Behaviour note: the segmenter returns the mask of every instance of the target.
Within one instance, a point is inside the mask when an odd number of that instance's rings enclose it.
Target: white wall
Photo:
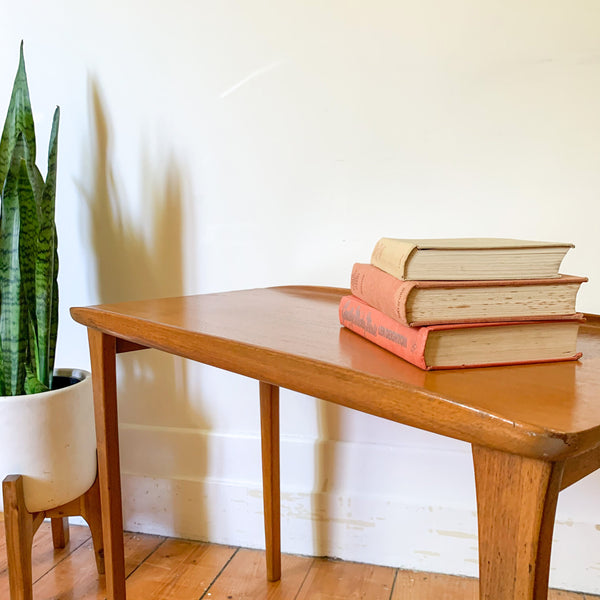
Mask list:
[[[368,260],[372,246],[380,236],[409,237],[499,236],[572,241],[577,245],[564,263],[565,271],[591,277],[580,295],[580,310],[600,313],[600,274],[597,225],[600,214],[600,5],[593,0],[481,2],[477,0],[273,2],[107,1],[1,2],[0,111],[5,111],[17,61],[19,39],[23,39],[41,149],[46,145],[53,105],[62,107],[57,215],[60,241],[62,299],[59,364],[88,366],[85,330],[68,319],[70,305],[293,283],[348,285],[352,263]],[[444,572],[477,574],[475,499],[469,446],[284,392],[282,396],[283,550]],[[257,388],[253,381],[155,354],[120,358],[122,445],[127,528],[262,547]],[[554,586],[600,593],[599,478],[592,476],[560,495],[551,578]]]

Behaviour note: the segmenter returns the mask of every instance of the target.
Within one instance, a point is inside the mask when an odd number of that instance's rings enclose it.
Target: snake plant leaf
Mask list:
[[[11,158],[18,134],[22,132],[27,148],[26,160],[30,167],[35,166],[36,150],[36,143],[34,123],[27,80],[23,50],[23,45],[21,41],[19,64],[15,78],[11,97],[3,131],[0,141],[0,189],[6,177],[11,164]],[[40,180],[36,177],[34,183],[37,188]]]
[[[28,182],[24,137],[21,132],[17,138],[5,182],[2,197],[0,228],[0,332],[3,362],[2,366],[3,372],[4,394],[15,395],[24,393],[24,382],[27,359],[28,326],[27,321],[27,307],[24,299],[20,261],[20,193],[33,196],[33,191]]]
[[[24,390],[26,394],[33,394],[48,391],[49,388],[39,381],[39,380],[32,371],[28,364],[26,367],[26,373],[24,385]]]
[[[55,212],[55,201],[58,145],[58,134],[60,115],[60,111],[57,106],[54,115],[48,153],[48,171],[39,210],[39,229],[37,245],[35,271],[36,315],[38,342],[38,360],[37,377],[46,386],[51,387],[51,375],[53,370],[58,322],[58,285],[57,281],[58,271],[57,237],[54,218]]]
[[[23,360],[30,365],[33,370],[36,366],[39,353],[37,347],[38,327],[36,317],[36,260],[38,241],[38,210],[36,204],[34,190],[32,184],[32,175],[26,160],[21,162],[18,190],[20,227],[19,234],[19,256],[21,275],[21,303],[22,309],[25,313],[28,341],[26,355]]]
[[[36,140],[23,54],[22,43],[19,63],[0,144],[0,395],[15,395],[45,391],[51,387],[57,336],[58,312],[58,262],[56,226],[54,222],[59,119],[60,111],[56,109],[53,120],[48,152],[48,170],[45,182],[36,164]]]
[[[41,173],[31,158],[31,151],[28,145],[25,143],[25,157],[29,173],[30,181],[34,194],[36,207],[39,207],[41,202],[45,183]]]

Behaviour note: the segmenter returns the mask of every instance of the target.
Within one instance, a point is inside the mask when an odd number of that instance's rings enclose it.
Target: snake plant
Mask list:
[[[51,388],[58,325],[58,289],[57,280],[58,264],[56,228],[54,223],[59,113],[59,107],[55,111],[50,134],[46,181],[36,165],[36,140],[23,53],[23,43],[21,43],[19,63],[0,143],[0,395],[15,395],[41,392]]]

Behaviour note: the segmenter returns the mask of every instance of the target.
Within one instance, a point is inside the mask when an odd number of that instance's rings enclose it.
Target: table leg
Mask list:
[[[547,600],[550,556],[555,514],[564,463],[552,463],[480,447],[473,446],[478,511],[480,600]]]
[[[107,600],[122,600],[126,599],[123,530],[123,521],[121,499],[116,379],[116,341],[114,337],[88,327],[88,334],[91,358],[98,460],[98,472],[103,534]]]
[[[279,387],[260,382],[260,402],[262,458],[264,516],[266,551],[267,577],[269,581],[278,581],[281,576],[280,521],[280,476],[279,453]]]

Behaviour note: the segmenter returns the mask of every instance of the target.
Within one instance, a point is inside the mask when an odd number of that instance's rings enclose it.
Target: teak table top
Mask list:
[[[600,446],[600,318],[591,315],[580,329],[578,347],[584,358],[576,362],[425,372],[398,358],[339,325],[338,304],[346,289],[300,286],[270,288],[122,303],[71,309],[73,318],[86,326],[145,347],[152,347],[254,378],[258,380],[311,395],[365,412],[486,447],[549,461],[563,460]]]
[[[580,330],[579,347],[585,356],[577,362],[424,372],[338,325],[338,303],[346,289],[292,286],[75,308],[71,312],[75,319],[88,327],[93,379],[97,451],[108,600],[126,600],[119,456],[116,354],[151,347],[255,378],[259,381],[266,559],[267,578],[276,581],[281,575],[279,449],[279,387],[288,388],[375,415],[471,442],[477,497],[480,600],[547,600],[553,523],[559,492],[600,467],[600,405],[598,398],[600,379],[600,318],[592,316]]]

